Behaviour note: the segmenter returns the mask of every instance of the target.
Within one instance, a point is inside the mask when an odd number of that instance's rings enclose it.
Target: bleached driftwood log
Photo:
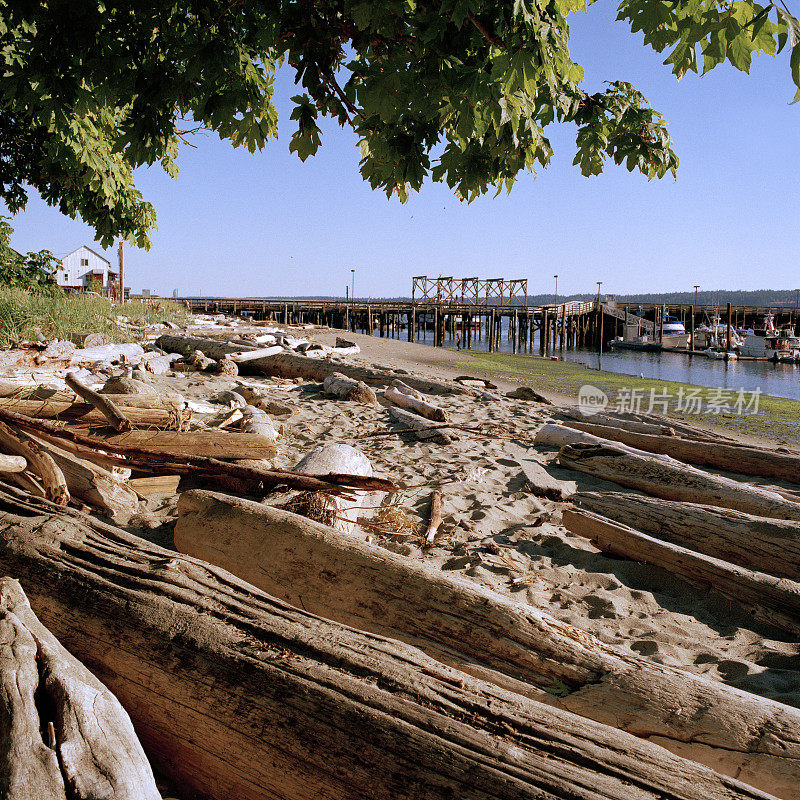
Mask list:
[[[688,548],[662,541],[606,517],[584,510],[564,509],[563,524],[572,532],[589,539],[604,551],[661,567],[695,584],[712,588],[737,602],[750,612],[755,620],[784,630],[795,636],[800,636],[800,583],[747,569],[720,559],[697,553]]]
[[[635,737],[510,693],[439,663],[412,647],[330,622],[276,600],[221,569],[156,546],[123,531],[76,514],[53,514],[48,504],[11,499],[4,493],[0,515],[0,566],[18,575],[38,616],[111,689],[129,713],[145,749],[157,767],[186,790],[214,800],[327,797],[402,800],[424,796],[456,797],[460,800],[521,800],[538,796],[547,800],[631,800],[634,786],[637,800],[766,800],[763,793]]]
[[[439,422],[447,422],[447,416],[444,409],[418,397],[406,394],[402,392],[394,386],[389,386],[384,391],[384,397],[391,402],[400,407],[413,412],[427,419]]]
[[[0,446],[1,448],[25,459],[29,471],[40,480],[47,499],[59,505],[65,505],[69,502],[70,496],[64,475],[52,457],[38,441],[24,431],[10,424],[0,422]]]
[[[285,348],[280,345],[273,345],[268,347],[259,347],[259,348],[230,354],[231,360],[240,365],[246,362],[278,354],[284,352]]]
[[[130,421],[110,399],[108,395],[99,394],[81,382],[75,374],[68,372],[65,377],[66,384],[71,389],[81,398],[95,407],[108,421],[119,434],[132,430],[132,425]]]
[[[630,493],[612,492],[580,492],[571,499],[582,507],[673,543],[756,570],[800,580],[800,523],[751,515],[729,509],[657,499]]]
[[[3,577],[0,582],[0,732],[0,796],[15,800],[161,800],[151,769],[128,715],[113,694],[64,648],[35,616],[18,581]]]
[[[711,474],[684,464],[667,456],[653,455],[611,442],[607,444],[577,444],[564,446],[559,453],[558,460],[561,465],[661,498],[731,508],[759,516],[800,521],[800,504],[787,499],[778,493],[728,478]]]
[[[357,449],[345,444],[327,444],[316,448],[305,455],[294,467],[294,471],[305,475],[322,476],[333,474],[361,475],[368,477],[373,476],[373,468],[367,456]],[[313,513],[305,514],[323,522],[336,530],[348,533],[353,529],[366,492],[352,492],[347,497],[318,492],[304,495],[296,500],[300,507],[306,506]]]
[[[425,398],[423,394],[399,379],[392,380],[391,386],[404,394],[414,397],[419,400],[424,400]]]
[[[133,343],[124,343],[120,344],[110,344],[75,350],[71,357],[70,362],[72,366],[89,366],[102,362],[113,362],[126,361],[130,363],[139,363],[142,359],[144,351],[140,344]]]
[[[377,404],[377,397],[373,389],[363,382],[355,380],[339,373],[332,373],[323,380],[323,391],[327,396],[338,398],[342,400],[374,405]]]
[[[213,561],[276,596],[310,612],[361,629],[414,644],[440,660],[529,697],[539,698],[581,715],[651,739],[666,748],[786,798],[792,797],[800,775],[800,711],[618,649],[535,608],[423,563],[402,557],[353,534],[347,535],[294,514],[249,501],[205,491],[189,491],[180,496],[174,542],[179,550]],[[557,685],[565,689],[557,697],[544,693]]]
[[[713,467],[723,470],[742,474],[775,478],[800,483],[800,454],[778,452],[774,449],[761,448],[715,442],[711,447],[708,442],[691,440],[675,436],[652,435],[648,432],[642,432],[604,425],[582,422],[570,421],[566,424],[578,430],[621,443],[648,452],[667,455],[687,463]]]
[[[602,413],[587,415],[576,409],[568,408],[560,408],[559,413],[577,422],[589,424],[616,427],[622,430],[640,433],[667,436],[673,436],[677,433],[672,426],[655,422],[647,422],[636,420],[629,420]],[[568,425],[572,426],[571,421]]]
[[[155,342],[156,347],[168,353],[179,353],[187,358],[199,350],[206,356],[216,361],[227,355],[231,355],[259,349],[256,345],[251,345],[243,343],[231,343],[225,340],[175,335],[166,334],[159,337]]]
[[[405,429],[414,433],[415,437],[420,440],[432,440],[439,444],[446,445],[451,443],[452,439],[451,435],[445,430],[446,426],[440,423],[435,423],[407,410],[392,406],[387,408],[389,415]]]
[[[242,372],[245,368],[254,373],[289,378],[304,378],[321,382],[330,374],[337,372],[358,381],[362,381],[371,386],[384,386],[390,384],[398,375],[393,370],[372,368],[336,361],[325,361],[287,352],[250,361],[242,365]],[[455,383],[404,375],[402,380],[417,390],[427,394],[475,394],[479,391]]]

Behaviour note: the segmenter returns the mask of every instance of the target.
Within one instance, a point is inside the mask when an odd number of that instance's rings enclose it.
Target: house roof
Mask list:
[[[110,266],[111,262],[106,258],[102,255],[98,253],[91,248],[83,244],[82,246],[68,254],[67,258],[68,257],[84,249],[89,251],[102,260]]]

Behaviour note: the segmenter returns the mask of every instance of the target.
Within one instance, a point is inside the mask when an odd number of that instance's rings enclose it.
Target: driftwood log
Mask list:
[[[71,389],[81,398],[95,407],[108,421],[118,433],[124,433],[133,429],[130,421],[107,395],[101,395],[82,383],[75,374],[68,372],[65,377],[66,384]]]
[[[397,373],[392,370],[365,367],[340,361],[327,361],[291,353],[283,353],[242,363],[242,372],[246,368],[254,373],[287,378],[303,378],[322,382],[328,376],[336,372],[358,381],[362,381],[371,386],[385,386],[397,378]],[[454,382],[449,382],[403,375],[402,379],[409,385],[426,394],[477,394],[478,390],[471,389]]]
[[[270,459],[275,457],[277,450],[274,439],[251,433],[238,433],[215,430],[205,430],[178,432],[174,431],[165,431],[137,430],[126,433],[95,437],[100,441],[115,448],[128,448],[160,454],[180,453],[187,456],[206,456],[218,459]]]
[[[389,386],[384,391],[384,397],[392,403],[400,407],[413,412],[427,419],[438,422],[447,422],[447,416],[445,410],[425,400],[412,395],[405,394],[394,386]]]
[[[372,465],[367,456],[357,449],[345,444],[327,444],[316,448],[305,455],[294,467],[294,471],[305,475],[323,476],[333,473],[371,477],[373,473]],[[303,495],[293,501],[301,506],[305,505],[311,513],[304,514],[325,523],[336,530],[348,533],[353,529],[365,496],[365,492],[352,492],[346,497],[317,492]]]
[[[739,603],[759,622],[786,631],[796,637],[800,637],[800,584],[786,578],[780,578],[732,564],[721,559],[697,553],[688,548],[662,541],[606,517],[584,510],[564,509],[563,524],[569,530],[592,541],[603,551],[661,567],[701,587],[713,589]]]
[[[604,425],[569,421],[568,426],[606,439],[616,441],[647,452],[667,455],[687,463],[714,467],[721,470],[748,475],[776,478],[800,484],[800,453],[783,453],[770,449],[718,442],[710,446],[708,442],[685,439],[681,437],[657,435]]]
[[[138,363],[143,359],[144,349],[138,343],[122,343],[120,344],[109,344],[75,350],[71,357],[70,362],[72,366],[88,366],[101,362],[112,362],[126,361],[130,363]]]
[[[601,413],[586,415],[578,410],[569,408],[560,408],[559,413],[571,420],[567,425],[574,427],[572,421],[600,426],[615,427],[625,431],[664,436],[675,436],[676,432],[674,427],[656,422],[650,422],[620,418],[612,415]]]
[[[242,416],[241,429],[243,433],[254,434],[275,443],[280,436],[278,429],[276,429],[267,413],[263,410],[251,405],[247,405],[241,411]]]
[[[181,494],[174,540],[178,549],[219,564],[270,593],[312,613],[361,629],[403,640],[460,669],[514,691],[641,736],[679,754],[708,765],[782,797],[792,797],[800,778],[800,711],[615,648],[528,605],[518,603],[474,583],[396,554],[353,535],[343,534],[295,514],[212,492],[192,491]],[[566,691],[548,694],[556,686]]]
[[[18,581],[3,577],[0,581],[0,797],[17,800],[161,800],[151,769],[128,715],[113,694],[64,648],[35,616]]]
[[[16,473],[23,472],[27,467],[27,461],[23,456],[0,454],[0,472],[5,473]]]
[[[419,440],[431,440],[442,445],[446,445],[452,443],[452,435],[446,431],[447,425],[430,421],[412,412],[391,405],[388,409],[390,417],[401,426],[401,431],[411,433]]]
[[[279,345],[274,345],[267,347],[260,347],[256,349],[246,350],[236,353],[231,353],[229,357],[233,362],[239,365],[252,360],[266,357],[283,352],[285,348]]]
[[[66,479],[51,455],[47,451],[45,447],[29,434],[13,425],[0,422],[0,446],[1,448],[25,459],[29,471],[40,480],[45,493],[45,497],[59,505],[66,505],[69,501],[70,497]]]
[[[235,344],[225,340],[185,336],[179,336],[166,334],[159,337],[155,342],[156,347],[168,353],[178,353],[186,357],[192,356],[196,351],[200,351],[206,356],[216,361],[227,355],[231,355],[258,349],[256,345],[252,345],[241,342]]]
[[[325,395],[347,401],[353,401],[373,405],[377,404],[377,397],[373,389],[363,382],[348,377],[340,373],[334,372],[326,377],[323,382],[323,390]]]
[[[662,498],[731,508],[755,515],[783,519],[800,520],[800,504],[787,499],[775,492],[728,478],[711,474],[678,461],[668,456],[653,454],[563,426],[549,424],[542,427],[535,436],[535,444],[560,447],[558,461],[563,466]]]
[[[185,455],[179,452],[162,453],[132,446],[122,446],[111,441],[112,437],[104,438],[86,435],[80,432],[64,428],[47,420],[38,420],[7,410],[0,409],[0,420],[12,421],[39,435],[45,434],[49,441],[80,456],[92,459],[96,457],[107,466],[130,467],[145,471],[170,471],[178,474],[204,478],[212,482],[225,478],[236,478],[248,484],[254,493],[267,486],[285,485],[293,489],[330,492],[338,495],[353,490],[397,492],[398,488],[393,482],[383,478],[333,474],[320,477],[300,474],[292,471],[242,465],[210,457]]]
[[[800,580],[800,523],[751,515],[729,509],[657,499],[629,493],[613,492],[580,492],[573,496],[572,501],[591,511],[612,518],[633,528],[699,552],[756,570]]]
[[[212,800],[255,800],[368,797],[377,800],[448,796],[462,800],[564,800],[632,800],[632,786],[637,800],[767,800],[762,792],[633,736],[522,697],[448,667],[408,645],[330,622],[275,599],[217,567],[164,549],[80,514],[58,513],[56,506],[3,493],[0,517],[0,567],[18,575],[39,618],[111,688],[130,715],[146,752],[160,770],[186,788]]]

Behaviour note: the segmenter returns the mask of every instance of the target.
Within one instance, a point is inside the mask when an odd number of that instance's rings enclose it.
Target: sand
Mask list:
[[[405,488],[393,498],[368,495],[356,532],[410,559],[419,559],[541,609],[602,639],[661,663],[672,665],[788,704],[800,706],[800,645],[781,632],[756,625],[736,602],[691,585],[660,568],[602,554],[587,540],[570,533],[560,523],[565,504],[533,496],[521,466],[526,459],[548,464],[556,451],[532,447],[531,440],[539,426],[552,419],[556,408],[530,401],[452,396],[431,398],[446,409],[451,421],[469,426],[488,425],[489,435],[461,433],[448,445],[419,441],[408,435],[372,436],[391,427],[387,409],[324,398],[320,384],[265,378],[218,378],[198,372],[150,379],[158,386],[201,401],[240,382],[265,389],[271,398],[292,408],[292,414],[273,418],[284,427],[275,466],[291,468],[307,451],[324,442],[347,443],[367,454],[376,474],[391,479]],[[470,355],[409,343],[333,331],[303,331],[304,335],[332,345],[337,334],[357,342],[363,351],[352,362],[394,368],[401,379],[404,373],[444,378],[468,375],[488,377],[485,371],[470,368]],[[176,498],[150,500],[132,522],[130,529],[170,547]],[[422,547],[430,494],[437,487],[444,495],[444,523],[432,548]],[[620,488],[577,473],[550,468],[555,476],[576,481],[579,491]],[[515,382],[491,377],[501,393],[515,388]],[[388,501],[395,507],[389,514],[380,506]],[[547,397],[547,386],[534,387]],[[566,399],[550,395],[555,403]]]

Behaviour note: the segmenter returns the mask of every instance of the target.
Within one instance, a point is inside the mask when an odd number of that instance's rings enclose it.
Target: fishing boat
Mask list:
[[[779,330],[774,324],[773,314],[767,314],[761,327],[748,330],[739,351],[740,356],[744,358],[763,359],[779,362],[795,362],[800,361],[800,338],[790,329]]]
[[[661,330],[662,334],[661,339],[661,343],[663,347],[678,348],[684,348],[688,345],[689,336],[683,324],[677,317],[671,316],[665,316]]]

